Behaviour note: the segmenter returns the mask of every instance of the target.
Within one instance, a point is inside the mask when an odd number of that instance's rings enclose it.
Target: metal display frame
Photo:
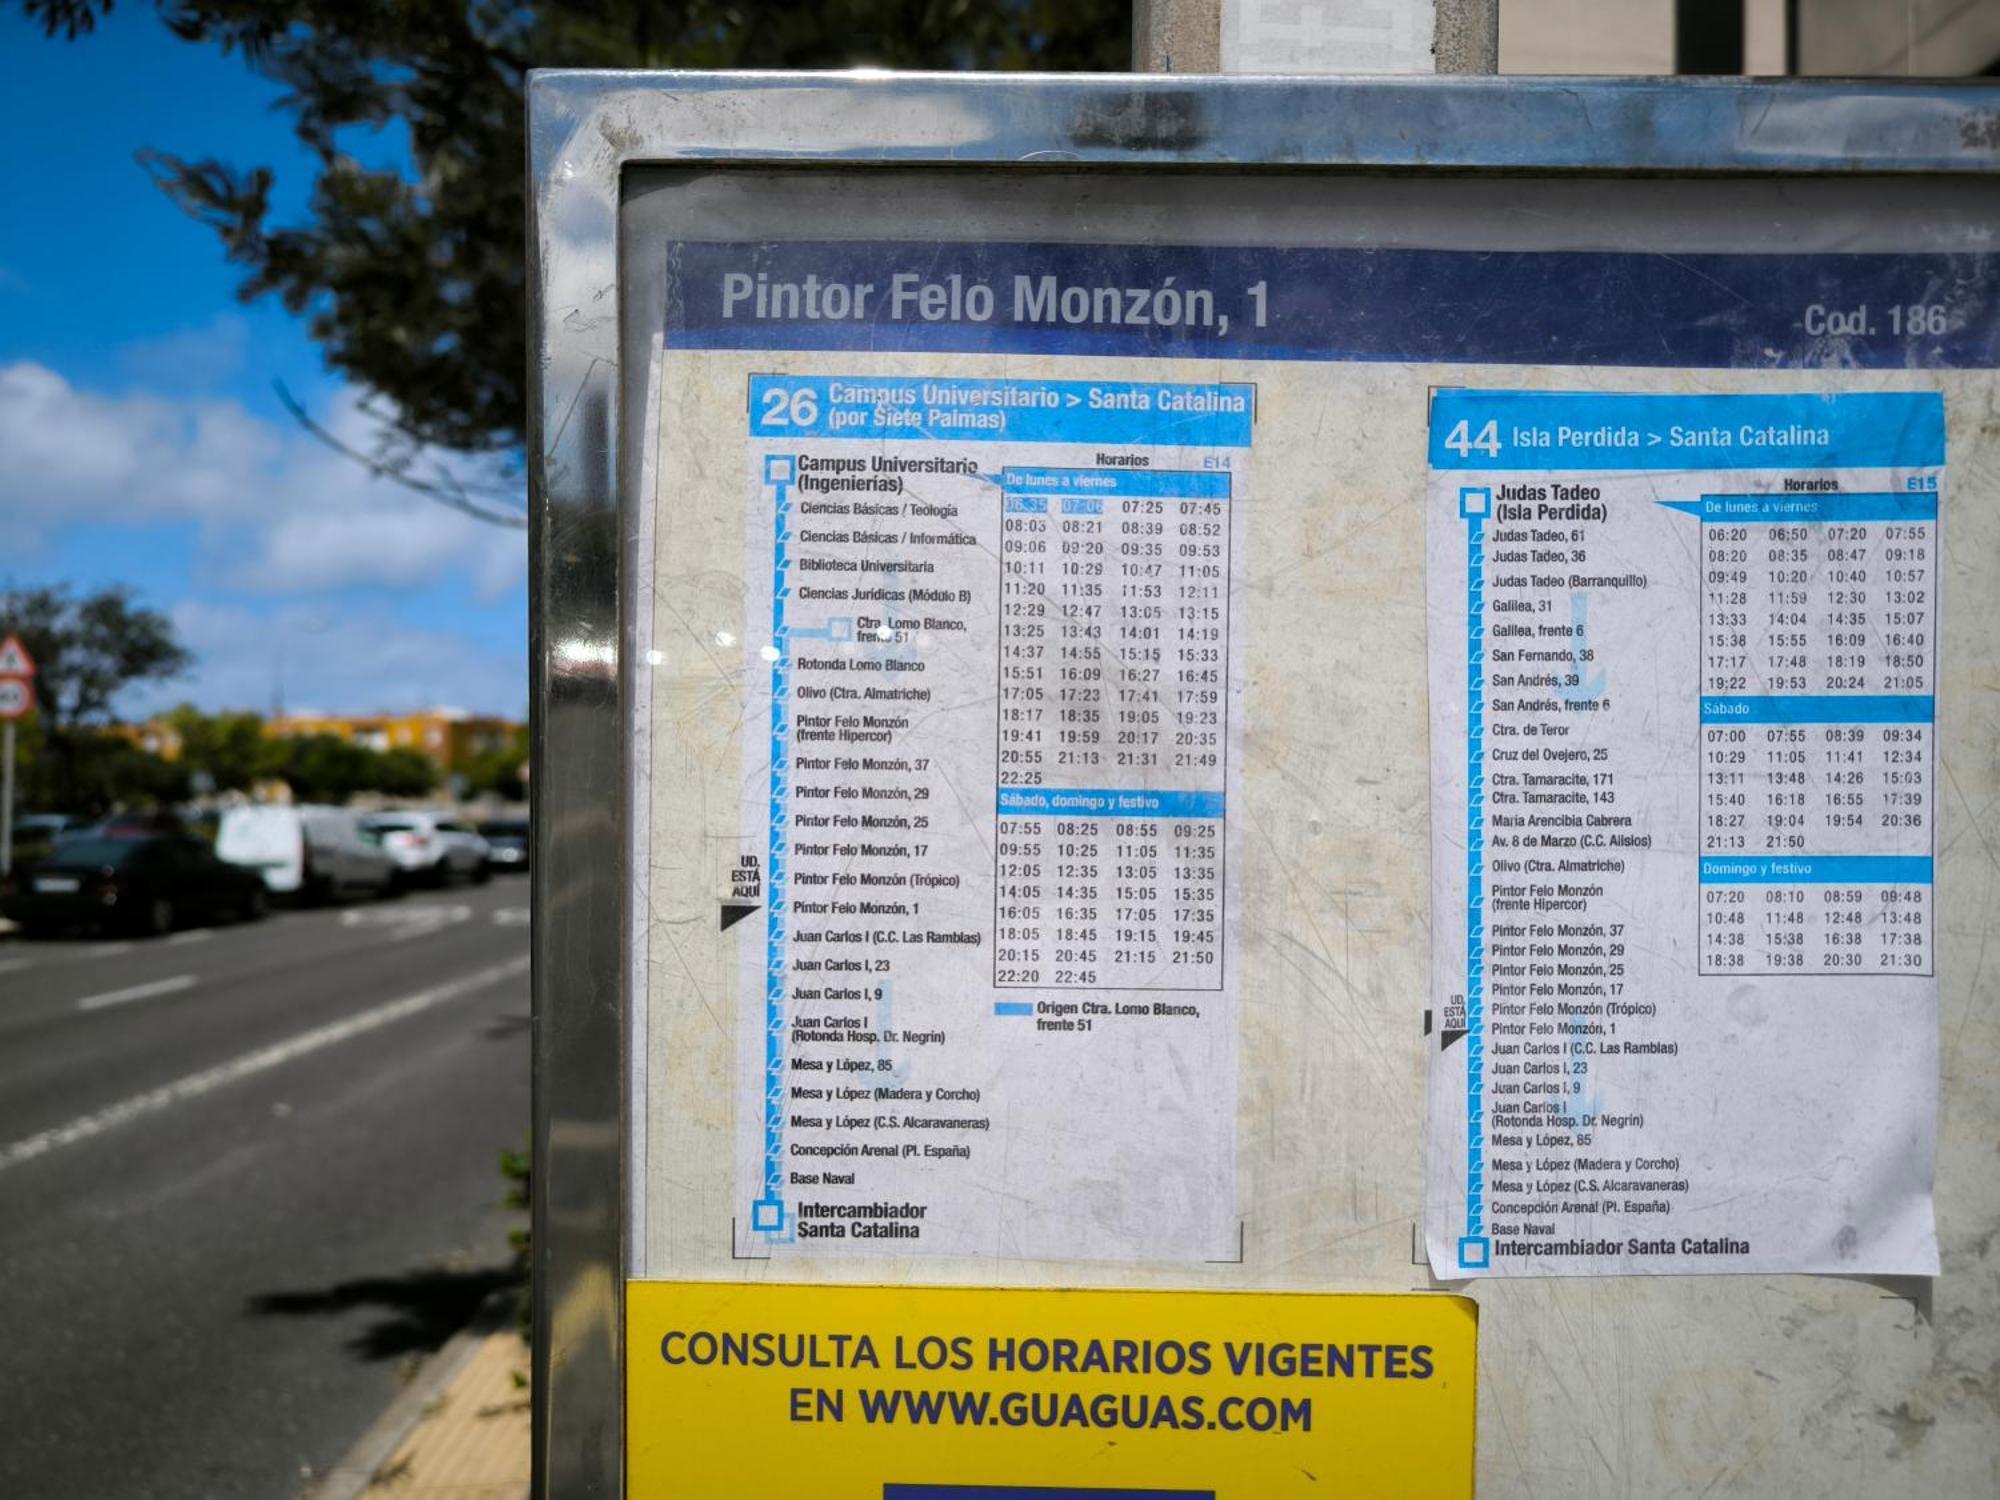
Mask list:
[[[534,883],[533,1070],[534,1494],[570,1500],[621,1495],[624,1487],[622,1301],[626,1267],[626,1086],[632,943],[630,786],[643,741],[631,730],[633,603],[641,594],[638,454],[627,452],[619,242],[623,176],[630,167],[919,167],[977,170],[1096,167],[1583,176],[1990,177],[2000,172],[2000,91],[1985,85],[1445,77],[1330,79],[1165,76],[565,72],[536,72],[529,82],[531,414]]]

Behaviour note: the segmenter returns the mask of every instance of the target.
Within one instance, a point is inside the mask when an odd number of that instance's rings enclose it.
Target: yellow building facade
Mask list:
[[[265,721],[266,736],[289,739],[326,735],[380,752],[396,749],[413,749],[425,755],[448,774],[474,758],[506,749],[523,726],[518,721],[442,708],[402,714],[333,715],[299,712]]]

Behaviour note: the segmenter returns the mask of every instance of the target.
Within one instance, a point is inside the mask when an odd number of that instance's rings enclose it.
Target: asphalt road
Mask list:
[[[320,911],[277,912],[263,922],[130,942],[0,941],[0,1494],[10,1500],[294,1496],[335,1461],[391,1401],[422,1355],[439,1346],[508,1275],[507,1230],[521,1218],[502,1209],[498,1152],[526,1141],[529,1081],[526,880],[499,876],[492,884]]]

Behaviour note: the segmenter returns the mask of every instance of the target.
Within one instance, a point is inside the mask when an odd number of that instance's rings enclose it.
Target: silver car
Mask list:
[[[489,864],[498,871],[525,871],[529,865],[531,836],[530,824],[525,817],[490,819],[480,824],[478,831],[487,840],[489,847]]]
[[[448,812],[421,810],[370,814],[362,820],[363,829],[377,839],[405,882],[444,885],[456,877],[484,883],[491,875],[487,841],[469,825]]]
[[[215,845],[217,856],[230,863],[258,870],[270,892],[306,902],[326,901],[353,894],[381,894],[390,887],[398,868],[353,810],[326,806],[254,805],[227,809],[221,816]]]

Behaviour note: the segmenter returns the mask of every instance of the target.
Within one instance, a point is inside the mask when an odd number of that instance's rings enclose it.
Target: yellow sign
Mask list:
[[[1454,1296],[815,1286],[638,1281],[627,1285],[627,1461],[631,1500],[1271,1500],[1296,1495],[1470,1496],[1472,1489],[1477,1315],[1472,1301]]]

